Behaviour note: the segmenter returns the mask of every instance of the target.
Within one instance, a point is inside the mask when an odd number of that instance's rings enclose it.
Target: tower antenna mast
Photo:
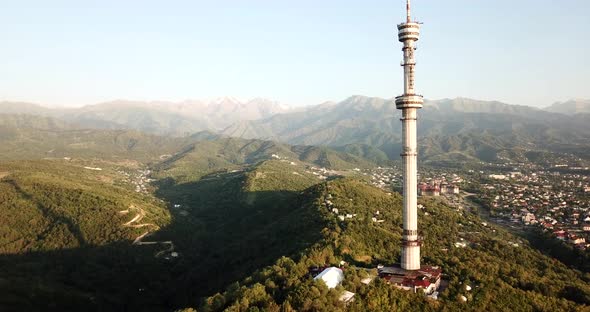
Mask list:
[[[403,163],[403,230],[401,266],[404,270],[417,270],[421,269],[420,260],[420,253],[421,239],[418,233],[417,210],[417,127],[417,110],[423,107],[423,97],[415,92],[415,68],[416,64],[415,55],[416,43],[419,39],[421,24],[411,21],[410,0],[407,0],[406,10],[408,15],[405,23],[397,25],[399,41],[403,43],[403,60],[401,64],[404,69],[404,94],[395,98],[396,107],[402,111],[402,151],[401,155]]]

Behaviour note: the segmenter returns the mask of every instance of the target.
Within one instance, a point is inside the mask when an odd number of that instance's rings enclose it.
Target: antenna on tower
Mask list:
[[[411,15],[410,4],[410,0],[407,0],[407,23],[410,23],[411,21]]]

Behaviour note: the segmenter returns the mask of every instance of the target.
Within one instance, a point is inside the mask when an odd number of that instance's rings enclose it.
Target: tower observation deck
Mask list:
[[[417,126],[417,110],[423,107],[423,97],[415,93],[415,42],[419,40],[420,30],[420,23],[411,20],[410,7],[410,0],[407,0],[407,18],[405,23],[397,25],[399,41],[403,43],[403,60],[401,64],[404,69],[404,94],[395,98],[396,108],[402,110],[402,151],[401,155],[403,163],[403,231],[401,259],[400,264],[402,269],[409,270],[417,270],[421,269],[420,260],[420,252],[421,240],[418,235],[417,212]]]

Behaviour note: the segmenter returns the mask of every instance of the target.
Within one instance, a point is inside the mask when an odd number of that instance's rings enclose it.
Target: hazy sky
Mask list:
[[[22,100],[45,104],[80,105],[115,99],[158,100],[176,100],[206,98],[228,95],[246,98],[261,96],[292,105],[316,104],[328,100],[338,101],[354,94],[385,97],[400,95],[402,88],[401,45],[397,40],[395,25],[404,19],[405,0],[265,0],[158,1],[140,0],[60,1],[0,0],[0,100]],[[421,39],[418,44],[417,90],[430,99],[459,96],[544,107],[555,101],[573,98],[590,98],[590,0],[413,0],[413,12],[417,19],[424,22]]]

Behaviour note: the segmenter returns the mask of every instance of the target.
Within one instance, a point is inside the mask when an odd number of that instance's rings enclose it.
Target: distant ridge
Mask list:
[[[49,109],[38,105],[25,103],[0,102],[0,111],[15,114],[25,114],[52,117],[67,123],[96,129],[135,130],[152,134],[177,137],[186,137],[201,131],[210,131],[229,137],[278,141],[292,145],[325,146],[379,162],[389,159],[398,159],[400,151],[400,129],[398,121],[400,114],[391,99],[354,95],[340,102],[328,102],[317,105],[295,108],[289,108],[274,101],[260,98],[244,101],[229,97],[207,101],[159,102],[114,101],[72,109]],[[420,124],[418,131],[421,159],[428,161],[443,161],[448,159],[474,161],[522,160],[527,151],[558,153],[565,151],[581,156],[590,154],[590,105],[588,100],[573,100],[543,109],[527,106],[506,104],[498,101],[484,101],[465,98],[426,100],[424,109],[419,112]]]
[[[160,163],[159,167],[185,167],[200,171],[246,164],[255,164],[262,161],[278,158],[289,163],[293,161],[334,169],[346,169],[371,167],[375,164],[370,161],[343,151],[338,151],[327,147],[307,146],[302,145],[292,146],[276,142],[256,139],[229,138],[206,130],[189,136],[174,138],[143,133],[136,130],[122,130],[90,129],[68,123],[49,117],[25,115],[0,114],[0,160],[36,160],[46,158],[99,158],[113,160],[132,159],[147,162]]]
[[[557,102],[550,106],[545,108],[545,110],[551,112],[564,114],[569,115],[574,115],[584,113],[590,113],[590,100],[586,99],[574,99],[576,100],[571,100],[564,102]]]
[[[238,121],[262,119],[276,114],[290,111],[289,107],[268,99],[259,98],[243,101],[230,97],[223,97],[208,101],[190,100],[179,102],[154,101],[148,102],[121,100],[107,102],[75,108],[47,108],[37,104],[16,102],[0,102],[0,112],[8,114],[24,114],[54,117],[71,123],[82,124],[95,128],[112,129],[132,129],[162,135],[182,136],[204,130],[218,131]]]
[[[506,159],[517,161],[522,158],[525,151],[530,149],[557,152],[567,149],[587,154],[590,138],[590,117],[583,114],[572,117],[527,106],[511,105],[495,101],[481,101],[463,98],[431,100],[425,102],[423,110],[418,114],[421,121],[418,133],[421,158],[430,161],[441,161],[452,159],[466,161],[495,161],[506,158],[505,154],[512,155]],[[222,133],[229,136],[248,138],[270,138],[292,144],[325,145],[339,148],[371,159],[385,155],[391,159],[398,159],[400,151],[400,128],[397,122],[401,115],[391,99],[360,96],[352,96],[343,101],[333,105],[308,107],[304,112],[285,113],[259,120],[239,122],[225,129]]]

